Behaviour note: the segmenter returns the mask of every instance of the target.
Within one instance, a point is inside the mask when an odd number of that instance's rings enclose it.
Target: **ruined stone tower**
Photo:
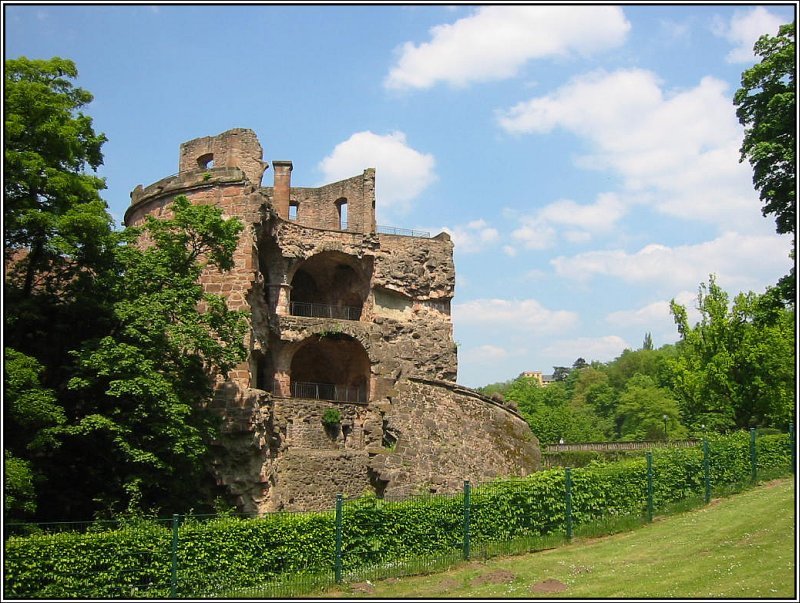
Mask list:
[[[223,435],[215,445],[214,473],[245,512],[329,508],[337,493],[348,495],[456,491],[466,479],[482,482],[495,476],[527,474],[539,468],[539,444],[522,418],[514,410],[455,383],[458,362],[449,313],[455,285],[452,242],[446,233],[435,235],[375,226],[375,170],[318,188],[292,187],[290,161],[273,161],[274,186],[260,186],[267,165],[254,132],[235,128],[217,136],[195,139],[180,145],[179,173],[133,191],[125,225],[139,224],[146,215],[162,215],[176,195],[186,195],[193,203],[213,204],[245,223],[231,273],[208,272],[202,277],[206,291],[223,294],[232,309],[246,309],[250,316],[249,359],[217,385],[213,407],[223,416]],[[321,418],[329,408],[339,412],[339,424],[326,425]]]

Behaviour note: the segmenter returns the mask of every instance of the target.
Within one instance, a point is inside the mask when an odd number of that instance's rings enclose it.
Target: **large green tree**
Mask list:
[[[681,337],[674,357],[668,361],[672,375],[672,389],[681,406],[682,414],[687,425],[696,430],[701,425],[716,431],[763,426],[786,428],[793,414],[795,366],[794,353],[795,328],[793,311],[774,305],[770,292],[763,295],[739,293],[730,306],[728,296],[711,275],[708,285],[702,283],[698,296],[697,307],[701,315],[700,323],[690,326],[686,308],[672,300],[671,310]]]
[[[42,466],[46,464],[43,444],[53,440],[44,436],[48,428],[67,420],[60,393],[70,372],[69,352],[84,340],[108,327],[107,291],[97,285],[98,276],[107,270],[114,255],[112,220],[99,193],[106,184],[92,172],[102,164],[101,147],[106,137],[93,131],[92,120],[81,111],[93,99],[88,92],[72,84],[78,73],[74,64],[67,59],[33,60],[23,57],[5,61],[4,88],[4,347],[4,460],[19,478],[26,472],[31,477],[12,482],[25,485],[26,494],[44,479]],[[36,505],[33,500],[17,508],[32,511]],[[12,500],[23,501],[18,494]]]
[[[741,160],[748,159],[753,169],[753,182],[760,195],[763,215],[775,215],[777,233],[794,234],[796,219],[796,110],[795,86],[796,82],[795,23],[781,25],[776,36],[764,35],[755,43],[754,52],[762,60],[742,73],[741,86],[734,95],[737,116],[745,129],[741,152]],[[792,273],[782,279],[779,285],[787,302],[793,302],[795,291],[793,267]]]
[[[244,313],[230,311],[221,296],[205,293],[199,279],[204,270],[229,270],[242,224],[236,218],[224,219],[219,207],[191,205],[186,197],[178,197],[170,207],[173,217],[159,220],[149,217],[142,228],[128,228],[117,251],[115,269],[102,277],[101,284],[113,293],[113,326],[103,337],[86,341],[74,355],[78,366],[67,386],[75,399],[73,420],[59,431],[72,453],[71,463],[81,458],[81,468],[69,477],[76,483],[87,483],[100,510],[120,510],[119,505],[148,508],[162,507],[174,511],[202,498],[209,443],[216,435],[214,416],[206,409],[211,397],[214,374],[224,374],[247,356],[243,343],[246,324]],[[74,504],[56,491],[49,493],[62,505]],[[106,454],[96,459],[98,448]]]
[[[58,291],[72,279],[86,274],[82,268],[106,251],[106,239],[99,235],[108,231],[110,220],[99,191],[105,188],[105,181],[87,170],[96,170],[102,163],[101,148],[107,137],[94,132],[91,119],[81,110],[92,101],[92,95],[70,81],[77,77],[77,69],[72,61],[56,57],[49,60],[33,60],[21,57],[5,61],[4,123],[5,127],[4,167],[4,253],[19,260],[14,267],[19,280],[16,284],[24,296],[31,295],[35,285]]]
[[[6,512],[15,518],[35,512],[38,519],[88,519],[94,514],[160,506],[174,512],[202,507],[205,473],[209,441],[215,434],[215,422],[207,410],[214,376],[243,360],[244,317],[229,310],[221,297],[206,295],[198,279],[205,270],[229,270],[242,225],[236,219],[224,219],[217,207],[191,205],[186,198],[175,199],[169,220],[148,219],[142,227],[115,231],[104,201],[98,196],[105,183],[92,172],[101,165],[104,136],[93,132],[91,119],[82,113],[92,95],[73,84],[78,70],[67,59],[35,60],[23,58],[6,61],[5,83],[4,230],[5,280],[4,448]]]
[[[654,379],[646,375],[636,374],[626,384],[617,408],[619,418],[621,439],[628,441],[676,439],[684,439],[687,434],[686,428],[681,424],[679,406],[668,390],[658,386]]]

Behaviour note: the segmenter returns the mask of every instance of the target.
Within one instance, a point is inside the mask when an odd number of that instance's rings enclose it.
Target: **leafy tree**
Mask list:
[[[78,483],[90,481],[94,502],[101,504],[99,510],[119,510],[120,502],[132,509],[165,505],[174,510],[185,506],[199,493],[206,474],[208,443],[216,434],[215,418],[206,408],[211,396],[214,372],[224,375],[247,356],[243,341],[246,324],[243,313],[230,311],[222,297],[203,292],[199,279],[204,270],[229,270],[242,224],[235,218],[223,219],[219,207],[191,205],[186,197],[177,197],[171,207],[173,218],[160,220],[149,217],[142,228],[131,228],[122,234],[114,269],[100,280],[112,292],[114,325],[105,336],[87,341],[74,355],[78,369],[67,384],[75,399],[73,420],[58,431],[71,453],[70,466],[79,465],[80,476],[62,468],[61,475]],[[55,504],[76,504],[57,492],[48,492]],[[74,488],[67,496],[75,498]]]
[[[589,441],[600,441],[605,439],[607,426],[593,411],[588,405],[572,405],[565,382],[557,382],[541,387],[536,380],[530,377],[520,377],[514,381],[506,393],[506,398],[517,403],[520,413],[529,424],[534,434],[543,442],[557,442],[562,438],[566,441],[574,442]]]
[[[608,375],[610,384],[619,392],[623,391],[626,383],[636,374],[646,375],[652,377],[656,377],[658,370],[658,353],[653,350],[635,350],[625,349],[619,357],[609,364],[608,369]]]
[[[175,510],[201,507],[209,439],[216,434],[215,421],[208,410],[215,373],[223,374],[244,358],[242,314],[229,311],[222,298],[205,294],[198,280],[203,271],[229,269],[242,225],[236,220],[224,220],[216,207],[193,207],[185,198],[175,199],[171,220],[148,220],[143,227],[116,232],[100,192],[106,185],[93,172],[101,165],[104,136],[93,131],[91,118],[81,113],[93,96],[72,84],[78,73],[72,61],[59,58],[43,61],[21,58],[5,62],[4,234],[5,275],[4,458],[6,470],[6,515],[20,517],[35,511],[37,519],[85,519],[92,514],[163,505]]]
[[[572,366],[573,369],[578,370],[588,367],[589,365],[584,358],[580,357],[575,360],[575,361]]]
[[[96,235],[109,229],[109,216],[98,192],[105,187],[104,180],[86,172],[86,166],[96,170],[102,163],[101,145],[106,141],[105,135],[93,132],[92,119],[79,111],[93,100],[91,94],[74,86],[70,80],[78,76],[74,62],[56,57],[49,60],[32,60],[22,57],[5,62],[4,237],[5,256],[16,260],[13,271],[19,278],[19,288],[24,298],[32,294],[38,276],[46,274],[48,278],[38,282],[63,292],[63,284],[83,274],[81,268],[105,253],[104,238]]]
[[[54,391],[41,386],[41,377],[44,367],[33,358],[7,347],[4,351],[4,406],[5,416],[4,451],[5,473],[5,515],[17,519],[33,513],[36,509],[33,466],[26,459],[54,442],[49,429],[64,423],[66,418],[62,407],[58,405]]]
[[[753,169],[753,182],[760,194],[763,216],[774,214],[777,232],[794,234],[796,217],[796,162],[795,35],[795,22],[780,26],[777,36],[763,35],[755,44],[754,53],[761,58],[759,63],[743,72],[740,87],[734,95],[737,117],[745,129],[741,151],[741,160],[748,159]],[[795,297],[794,267],[792,272],[778,283],[786,301],[792,303]]]
[[[728,295],[718,286],[712,274],[707,285],[701,284],[697,305],[702,320],[693,327],[689,325],[686,309],[672,300],[671,310],[681,336],[676,355],[670,362],[673,389],[682,407],[682,413],[688,425],[696,429],[701,423],[716,431],[764,426],[786,427],[792,416],[794,405],[794,346],[795,330],[793,314],[790,310],[775,307],[768,294],[760,296],[751,292],[737,295],[730,309]]]
[[[564,381],[570,373],[570,368],[568,367],[554,366],[553,380],[556,382]]]
[[[625,391],[622,393],[617,411],[620,419],[620,435],[623,440],[642,441],[640,440],[682,439],[686,437],[688,431],[680,422],[680,411],[677,403],[668,390],[659,387],[651,377],[645,375],[637,374],[626,383]],[[665,430],[665,416],[667,417]]]
[[[14,520],[19,520],[35,512],[36,508],[35,494],[33,474],[29,463],[23,459],[17,458],[8,450],[4,448],[4,518]]]
[[[647,332],[644,337],[643,344],[641,349],[644,350],[653,350],[654,348],[651,332]]]
[[[595,440],[610,440],[615,438],[614,420],[615,416],[615,409],[618,403],[618,394],[610,385],[605,366],[589,366],[579,371],[574,371],[570,378],[572,382],[570,383],[571,389],[570,406],[574,409],[582,409],[590,414],[595,422]],[[601,433],[601,437],[596,436]]]

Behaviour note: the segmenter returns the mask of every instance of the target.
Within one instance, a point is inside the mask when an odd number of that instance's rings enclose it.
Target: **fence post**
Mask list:
[[[757,467],[756,444],[756,429],[751,427],[750,432],[750,451],[751,473],[751,483],[755,484],[757,480]]]
[[[652,452],[646,452],[647,466],[647,512],[648,522],[653,522],[653,459]]]
[[[180,520],[178,514],[173,514],[172,519],[171,559],[170,593],[170,598],[176,598],[177,592],[177,552],[179,541],[179,526]]]
[[[708,504],[711,498],[710,466],[709,449],[708,442],[705,438],[703,441],[703,463],[704,471],[705,493],[705,503]]]
[[[571,490],[572,486],[571,471],[570,467],[565,467],[565,475],[566,519],[566,536],[568,540],[572,540],[572,511]]]
[[[791,459],[791,470],[793,474],[795,474],[796,456],[796,449],[795,436],[794,425],[791,421],[789,424],[789,440]]]
[[[343,495],[341,494],[336,494],[335,521],[335,581],[337,584],[342,582],[342,533]]]
[[[469,480],[464,480],[464,498],[463,521],[463,556],[464,560],[470,560],[470,529],[471,493],[471,489]]]

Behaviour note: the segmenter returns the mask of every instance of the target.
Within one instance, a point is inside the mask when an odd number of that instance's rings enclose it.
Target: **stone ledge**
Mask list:
[[[516,411],[507,406],[492,399],[472,389],[456,384],[458,383],[415,377],[408,377],[408,381],[416,382],[428,385],[445,388],[453,392],[468,396],[502,409],[519,418],[524,421],[525,419]]]

